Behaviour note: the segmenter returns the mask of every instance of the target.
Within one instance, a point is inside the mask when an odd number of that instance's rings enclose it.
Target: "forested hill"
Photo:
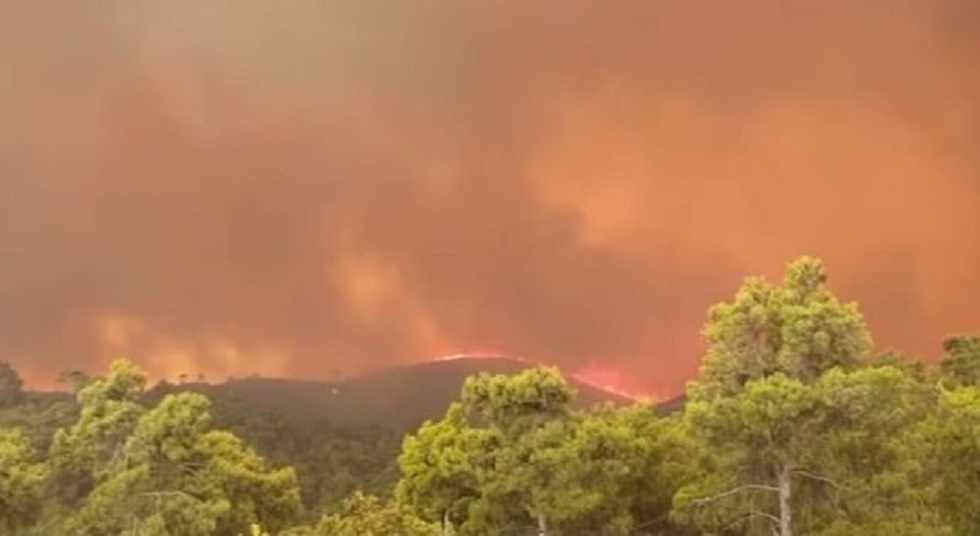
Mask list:
[[[149,393],[154,399],[176,390],[192,390],[206,395],[220,405],[229,405],[240,411],[275,415],[298,425],[328,423],[343,427],[357,427],[378,426],[400,433],[414,430],[426,420],[441,418],[452,400],[457,400],[466,377],[482,372],[498,374],[514,374],[531,367],[533,363],[511,358],[463,358],[406,365],[340,381],[261,378],[233,379],[220,384],[186,383],[182,385],[160,384]],[[633,402],[624,396],[570,380],[577,392],[576,405],[585,408],[601,402],[610,402],[619,405]]]

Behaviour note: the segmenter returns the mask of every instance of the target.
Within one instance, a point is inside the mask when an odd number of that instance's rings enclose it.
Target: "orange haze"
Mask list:
[[[778,275],[784,262],[804,252],[824,256],[837,291],[862,303],[879,345],[934,357],[944,333],[980,328],[976,291],[980,272],[980,4],[974,0],[789,1],[667,0],[658,2],[353,0],[274,2],[239,0],[61,2],[40,0],[0,5],[0,358],[12,361],[37,386],[66,369],[100,370],[116,354],[132,355],[154,374],[333,376],[480,347],[530,357],[631,389],[669,394],[694,375],[701,349],[698,332],[709,304],[729,297],[745,274]]]

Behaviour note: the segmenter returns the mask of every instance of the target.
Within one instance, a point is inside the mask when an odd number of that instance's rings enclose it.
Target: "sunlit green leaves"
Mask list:
[[[941,509],[960,535],[976,534],[980,533],[980,454],[980,387],[964,387],[951,392],[942,393],[939,405],[938,424],[936,435],[939,461],[938,466],[943,478],[939,496]]]
[[[324,536],[436,536],[442,533],[437,524],[425,522],[394,502],[385,502],[376,497],[356,492],[346,500],[340,512],[323,518],[315,528],[309,531],[297,531],[295,535]]]
[[[820,260],[805,256],[788,265],[783,283],[775,286],[760,278],[749,278],[731,301],[712,307],[704,332],[708,346],[700,381],[692,386],[685,417],[695,435],[709,451],[701,477],[689,481],[675,499],[675,515],[707,530],[736,529],[767,535],[781,520],[811,532],[827,529],[831,521],[844,519],[854,523],[874,523],[903,513],[915,524],[926,518],[908,510],[924,497],[915,490],[924,469],[918,461],[922,453],[908,446],[907,442],[919,438],[917,425],[925,418],[928,392],[911,367],[891,366],[871,359],[871,337],[856,304],[842,303],[826,286],[827,276]],[[794,495],[787,508],[775,504],[780,491]]]
[[[27,438],[18,429],[0,429],[0,526],[5,534],[16,534],[20,529],[32,525],[40,512],[45,474],[45,467],[39,460]]]
[[[870,357],[871,339],[863,318],[855,304],[840,302],[825,285],[826,276],[822,262],[815,258],[804,257],[789,264],[783,284],[777,286],[757,277],[747,279],[731,302],[718,304],[711,308],[708,322],[703,331],[707,344],[707,353],[701,368],[702,378],[692,391],[695,396],[717,396],[736,393],[750,381],[780,372],[805,382],[814,380],[823,372],[835,367],[853,368],[865,362]]]
[[[428,423],[406,440],[400,460],[403,476],[398,488],[398,499],[425,519],[452,527],[460,534],[517,533],[544,527],[556,534],[626,534],[642,525],[646,531],[667,525],[670,498],[692,466],[684,459],[691,455],[689,436],[679,430],[681,423],[675,419],[657,418],[651,407],[601,408],[586,412],[571,412],[572,392],[557,371],[540,367],[512,377],[484,375],[466,381],[461,403],[453,404],[442,421]]]
[[[90,534],[235,535],[246,532],[253,522],[273,530],[282,529],[296,521],[300,505],[295,473],[291,468],[271,470],[260,456],[231,433],[211,429],[210,401],[202,395],[184,392],[165,396],[156,407],[147,410],[137,401],[146,379],[130,362],[115,362],[106,379],[95,381],[81,390],[78,396],[82,408],[78,422],[57,435],[54,449],[56,465],[64,470],[89,471],[93,484],[81,505],[64,522],[65,532]]]

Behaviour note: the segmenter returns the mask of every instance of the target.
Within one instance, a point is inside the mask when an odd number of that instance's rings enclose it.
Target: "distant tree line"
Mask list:
[[[644,404],[573,409],[574,391],[555,368],[539,367],[511,376],[482,374],[469,378],[445,415],[401,439],[382,430],[345,430],[324,426],[300,429],[270,415],[249,414],[176,387],[150,397],[145,374],[127,360],[115,361],[105,376],[78,381],[74,400],[29,395],[12,367],[0,365],[0,533],[13,535],[238,536],[619,535],[818,536],[974,536],[980,533],[980,335],[948,336],[939,365],[931,368],[896,352],[874,353],[870,333],[856,304],[842,302],[828,288],[824,265],[806,256],[790,264],[781,283],[749,277],[731,300],[712,307],[703,333],[707,347],[698,380],[688,386],[685,406],[667,415]]]

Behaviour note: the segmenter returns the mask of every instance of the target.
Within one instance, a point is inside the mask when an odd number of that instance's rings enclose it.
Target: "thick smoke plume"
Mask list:
[[[824,257],[838,292],[861,302],[881,347],[896,346],[924,356],[935,355],[943,333],[980,327],[975,288],[980,274],[980,4],[972,0],[611,2],[596,0],[457,2],[355,0],[274,2],[233,0],[58,2],[3,2],[0,18],[0,357],[11,361],[38,385],[67,369],[97,370],[117,354],[131,355],[157,375],[258,373],[330,377],[466,349],[513,353],[600,375],[616,371],[633,387],[661,393],[676,391],[697,369],[700,327],[709,304],[727,298],[745,274],[779,275],[784,262],[803,252]]]

